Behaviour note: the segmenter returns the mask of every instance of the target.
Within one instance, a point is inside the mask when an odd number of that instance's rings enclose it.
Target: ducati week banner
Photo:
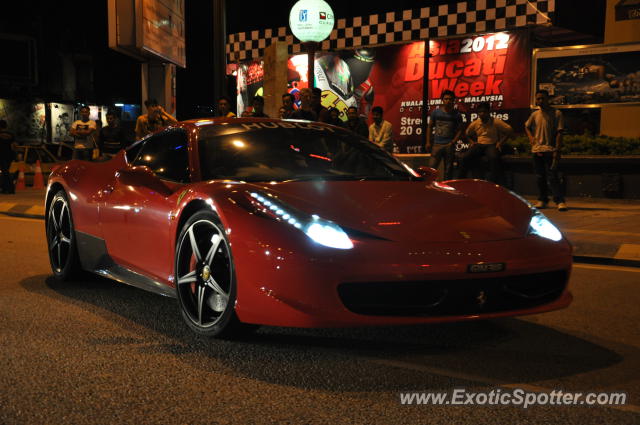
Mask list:
[[[348,107],[354,106],[371,122],[370,111],[373,106],[382,106],[385,119],[392,123],[396,153],[423,153],[422,138],[422,120],[425,43],[421,41],[408,44],[318,53],[314,63],[315,83],[322,91],[322,106],[338,109],[341,120],[345,120]],[[492,114],[512,125],[516,131],[523,131],[523,124],[530,112],[529,101],[531,56],[526,33],[512,32],[502,32],[475,36],[430,41],[428,73],[429,111],[438,108],[443,90],[452,90],[456,96],[456,106],[467,123],[477,118],[475,109],[480,102],[491,102]],[[238,72],[238,113],[242,112],[253,95],[261,92],[263,73],[260,61],[240,65]],[[289,90],[296,98],[297,105],[299,89],[306,86],[306,54],[289,58]]]
[[[457,109],[461,112],[466,123],[478,118],[474,110],[480,102],[490,102],[493,115],[511,124],[516,131],[520,131],[529,113],[529,92],[530,56],[526,34],[514,32],[503,32],[463,38],[430,41],[428,73],[429,112],[437,108],[444,89],[455,92]],[[424,42],[415,42],[410,44],[382,47],[375,51],[376,62],[369,77],[374,94],[373,104],[384,108],[384,118],[393,124],[394,138],[399,153],[423,153],[422,138],[422,120],[424,68]]]

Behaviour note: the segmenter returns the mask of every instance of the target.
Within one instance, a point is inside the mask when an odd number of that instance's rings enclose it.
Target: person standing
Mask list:
[[[329,123],[331,119],[328,108],[324,107],[321,102],[322,100],[322,90],[318,87],[313,87],[311,91],[311,99],[312,107],[317,117],[317,121],[322,122]]]
[[[236,114],[231,111],[231,103],[230,99],[226,96],[221,96],[218,101],[218,111],[216,117],[236,118]]]
[[[313,121],[317,121],[317,115],[313,109],[312,100],[312,91],[308,88],[304,88],[300,90],[300,107],[291,114],[290,118],[306,120]]]
[[[264,111],[264,99],[262,96],[256,95],[252,100],[251,108],[247,108],[242,114],[242,117],[251,117],[266,118],[270,118]]]
[[[489,163],[489,180],[498,184],[501,173],[501,165],[500,152],[502,144],[513,134],[513,128],[499,118],[490,117],[490,104],[487,102],[481,102],[477,108],[478,118],[471,123],[467,129],[466,134],[472,144],[462,158],[459,173],[459,178],[465,178],[472,162],[477,158],[485,156]]]
[[[369,140],[388,152],[393,152],[393,139],[392,124],[389,122],[383,119],[383,108],[379,106],[374,106],[371,111],[373,122],[369,127]]]
[[[347,117],[346,128],[350,130],[354,133],[364,138],[368,138],[369,132],[368,128],[363,118],[359,116],[357,108],[354,106],[352,106],[347,109]]]
[[[78,159],[87,161],[91,161],[93,153],[93,150],[96,146],[95,139],[97,128],[97,123],[89,118],[90,110],[88,106],[82,106],[80,109],[80,119],[72,122],[70,134],[74,137],[74,147],[72,157],[72,159]]]
[[[10,173],[10,166],[13,160],[15,160],[15,153],[14,148],[15,138],[12,132],[8,131],[8,126],[6,120],[0,120],[0,188],[4,194],[15,194],[15,188],[13,182],[13,178]]]
[[[426,135],[426,152],[431,151],[429,166],[437,170],[441,162],[443,163],[443,177],[445,181],[453,178],[453,166],[455,151],[455,143],[459,140],[463,133],[464,129],[462,115],[454,108],[455,96],[452,90],[445,90],[441,96],[442,105],[431,113]]]
[[[159,104],[156,99],[149,99],[145,101],[145,105],[147,108],[147,114],[140,115],[137,120],[135,130],[136,138],[140,139],[161,129],[167,126],[172,125],[177,123],[177,120],[171,115],[166,112]]]
[[[328,108],[329,114],[329,120],[325,123],[340,127],[345,127],[345,123],[340,119],[339,114],[340,116],[340,111],[336,108],[330,108],[329,110]]]
[[[103,127],[99,132],[98,145],[101,154],[106,157],[113,157],[118,152],[128,146],[130,140],[127,136],[126,132],[117,118],[115,112],[109,110],[106,115],[107,126]]]
[[[549,101],[549,93],[545,90],[537,90],[534,101],[539,108],[532,113],[525,124],[525,131],[530,142],[534,168],[539,192],[538,200],[534,207],[539,208],[547,208],[549,188],[559,211],[567,211],[567,207],[562,186],[559,178],[558,171],[564,126],[563,115],[560,111],[550,106]]]
[[[282,95],[282,108],[284,108],[284,110],[280,117],[284,119],[289,118],[290,118],[294,111],[294,106],[295,98],[293,94],[287,92]]]

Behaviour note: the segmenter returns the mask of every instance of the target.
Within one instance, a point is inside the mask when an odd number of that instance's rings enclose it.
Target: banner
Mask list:
[[[550,103],[559,107],[575,107],[598,106],[605,104],[621,104],[640,103],[640,43],[631,44],[583,46],[565,47],[561,49],[535,49],[534,54],[534,88],[532,98],[537,89],[548,90],[551,98]]]
[[[437,108],[444,90],[452,90],[456,97],[456,108],[462,113],[463,119],[467,123],[477,118],[474,110],[480,102],[490,102],[493,115],[507,122],[517,130],[521,129],[529,113],[529,82],[530,58],[526,34],[514,32],[502,32],[475,36],[442,40],[431,40],[429,48],[428,82],[429,112]],[[422,120],[424,68],[424,42],[415,42],[407,45],[382,47],[376,50],[376,65],[369,76],[376,94],[374,104],[382,106],[385,111],[384,118],[392,123],[394,130],[394,138],[400,153],[423,153],[422,138]]]
[[[370,111],[373,106],[381,106],[384,111],[383,118],[392,123],[396,153],[423,153],[422,138],[422,120],[425,42],[414,42],[408,44],[359,49],[317,54],[314,65],[315,83],[322,91],[322,105],[328,108],[337,108],[341,120],[346,121],[346,110],[354,105],[371,124]],[[526,33],[512,32],[496,33],[442,40],[431,40],[429,48],[429,107],[431,111],[438,107],[443,90],[452,90],[456,96],[456,105],[466,123],[476,119],[475,109],[480,102],[490,102],[493,115],[509,123],[518,131],[522,131],[523,125],[530,113],[529,100],[531,57]],[[262,69],[259,61],[241,65],[238,69],[238,112],[241,113],[241,107],[262,84],[262,73],[251,68]],[[301,87],[306,87],[306,55],[297,55],[289,60],[289,91],[296,95]],[[254,79],[244,77],[245,74],[260,76]]]

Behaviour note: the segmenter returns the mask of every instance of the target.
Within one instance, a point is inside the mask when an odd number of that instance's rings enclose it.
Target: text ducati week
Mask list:
[[[476,118],[475,109],[480,102],[490,102],[495,115],[508,122],[529,110],[530,58],[526,35],[518,32],[502,32],[498,33],[439,40],[431,40],[429,45],[428,90],[430,111],[439,106],[444,89],[453,91],[456,97],[456,106],[463,115],[463,119],[468,122]],[[402,153],[421,153],[422,117],[425,42],[415,42],[404,45],[387,46],[377,50],[376,63],[371,74],[371,79],[376,90],[375,104],[383,106],[386,119],[392,123],[394,130],[394,140]],[[384,92],[378,89],[384,87]]]
[[[467,104],[502,99],[502,103],[494,106],[500,108],[519,108],[528,106],[529,68],[530,59],[521,36],[516,33],[502,32],[471,37],[443,40],[431,40],[429,48],[429,100],[440,99],[444,90],[451,90],[462,104]],[[405,69],[405,82],[424,81],[424,42],[411,43],[407,58],[407,65]],[[434,105],[440,102],[429,102]]]

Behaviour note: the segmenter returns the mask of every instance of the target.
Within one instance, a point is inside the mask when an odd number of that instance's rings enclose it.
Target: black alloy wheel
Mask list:
[[[221,223],[214,213],[209,211],[200,211],[189,218],[183,227],[178,240],[175,258],[175,277],[177,296],[183,318],[189,327],[201,335],[213,337],[222,337],[229,336],[239,329],[240,325],[235,313],[236,287],[234,267],[228,240]]]
[[[55,277],[59,281],[66,281],[78,275],[81,269],[79,262],[77,250],[77,244],[72,215],[68,199],[64,191],[60,190],[54,196],[49,205],[46,224],[46,231],[50,264]]]

